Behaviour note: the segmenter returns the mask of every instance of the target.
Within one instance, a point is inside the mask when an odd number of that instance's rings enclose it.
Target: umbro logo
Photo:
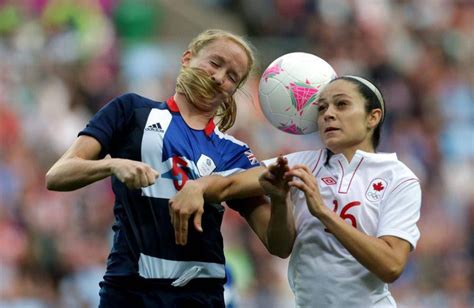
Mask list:
[[[324,177],[320,179],[327,185],[333,185],[337,184],[336,180],[335,180],[331,177]]]
[[[161,124],[158,121],[157,123],[149,125],[149,126],[145,128],[145,131],[153,131],[162,133],[165,131],[162,128]]]

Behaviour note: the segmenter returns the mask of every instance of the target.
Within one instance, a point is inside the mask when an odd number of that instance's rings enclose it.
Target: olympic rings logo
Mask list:
[[[378,201],[380,198],[380,194],[373,192],[369,192],[371,191],[367,192],[367,196],[376,201]]]

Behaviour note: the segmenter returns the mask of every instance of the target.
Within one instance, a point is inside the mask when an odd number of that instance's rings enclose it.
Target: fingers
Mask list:
[[[306,165],[301,164],[297,164],[295,165],[290,169],[293,170],[301,170],[309,174],[313,174],[312,173]]]
[[[187,241],[188,229],[188,222],[190,215],[186,214],[181,214],[183,215],[178,215],[178,220],[176,224],[175,225],[175,240],[177,245],[186,245]],[[176,228],[177,225],[177,230]]]
[[[276,163],[271,165],[268,167],[268,171],[274,175],[275,175],[275,177],[279,178],[283,177],[284,173],[288,171],[289,169],[288,162],[287,158],[280,155],[281,156],[278,156]]]
[[[147,179],[148,185],[148,186],[153,185],[158,177],[159,177],[159,173],[155,170],[153,168],[149,168],[151,169],[146,172]]]
[[[310,192],[312,190],[309,185],[308,186],[305,182],[297,180],[293,180],[288,183],[289,186],[292,187],[296,188],[306,193]]]
[[[306,165],[295,165],[284,174],[285,178],[287,178],[295,176],[303,180],[303,178],[314,179],[315,179],[314,175],[312,173]]]
[[[202,223],[202,218],[203,212],[201,211],[199,211],[195,213],[193,221],[195,229],[200,232],[203,232],[202,226],[201,221]]]
[[[143,171],[144,172],[139,172],[140,182],[140,187],[147,187],[154,184],[156,179],[159,175],[159,173],[155,170],[152,168],[148,166],[147,165]]]
[[[189,215],[184,213],[180,213],[179,208],[175,208],[175,204],[171,199],[169,202],[169,212],[171,223],[173,227],[175,235],[175,243],[178,245],[186,245],[187,241],[187,222],[189,218]]]
[[[178,245],[183,245],[183,246],[187,244],[189,223],[190,218],[193,214],[186,209],[180,208],[173,200],[169,200],[169,212],[171,223],[173,227],[175,236],[175,243]],[[193,224],[196,230],[203,233],[202,222],[202,216],[205,210],[201,209],[194,212]]]
[[[125,183],[129,189],[137,189],[150,186],[154,184],[159,176],[158,172],[152,168],[148,166],[147,165],[144,169],[138,168],[126,178],[125,179]]]
[[[156,180],[159,176],[159,173],[147,164],[142,162],[126,159],[114,159],[112,166],[112,173],[122,182],[130,189],[136,189],[149,186],[154,184]]]
[[[172,216],[173,214],[173,220],[172,218],[173,223],[173,227],[175,235],[175,243],[179,245],[180,241],[179,243],[180,238],[179,225],[180,224],[179,215],[176,211],[173,211]]]
[[[140,186],[138,187],[146,187],[150,185],[149,182],[148,174],[146,172],[144,173],[139,174],[138,179],[139,177],[139,182]]]
[[[171,198],[168,203],[170,220],[172,225],[173,225],[173,229],[174,227],[174,215],[173,206],[172,208],[173,202]]]
[[[279,155],[277,159],[277,164],[286,169],[289,169],[288,164],[288,159],[285,157],[281,155]]]
[[[292,169],[285,173],[285,178],[289,179],[289,185],[303,190],[308,189],[317,189],[316,179],[307,166],[303,165],[295,165]]]

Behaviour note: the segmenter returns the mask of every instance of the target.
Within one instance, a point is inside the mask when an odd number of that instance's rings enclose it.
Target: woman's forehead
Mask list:
[[[353,83],[349,81],[342,79],[336,79],[338,80],[333,81],[326,85],[320,93],[320,99],[332,97],[340,95],[344,95],[352,97],[357,96],[359,93],[357,86]]]

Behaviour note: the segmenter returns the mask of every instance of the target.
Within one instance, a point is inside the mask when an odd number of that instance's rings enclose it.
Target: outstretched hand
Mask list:
[[[203,233],[201,222],[204,211],[204,201],[203,192],[200,186],[194,180],[188,180],[181,190],[173,197],[169,201],[169,212],[171,220],[175,233],[175,241],[177,245],[187,245],[188,229],[188,222],[191,216],[194,215],[193,223],[196,230]]]
[[[290,171],[287,172],[287,176],[291,176],[292,180],[288,183],[290,187],[294,187],[304,192],[306,198],[308,209],[313,216],[317,217],[325,207],[323,200],[320,194],[320,190],[315,177],[306,165],[301,165],[299,164],[292,167]]]
[[[284,157],[280,155],[277,159],[276,163],[269,166],[265,172],[260,176],[259,180],[260,184],[266,193],[272,198],[285,199],[289,191],[289,185],[288,185],[290,178],[285,176],[285,173],[289,171],[288,160]]]

